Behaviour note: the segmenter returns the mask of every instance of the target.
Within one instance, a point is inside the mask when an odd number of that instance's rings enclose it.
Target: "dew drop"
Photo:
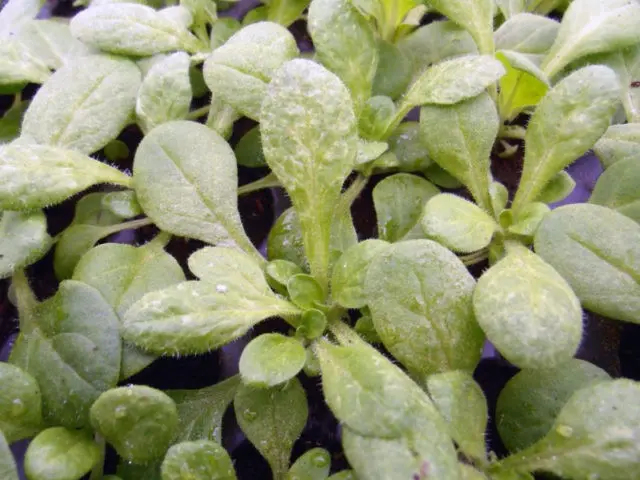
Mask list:
[[[124,418],[127,414],[127,410],[125,406],[119,406],[115,408],[114,414],[115,418],[119,419]]]
[[[312,458],[312,462],[315,467],[321,468],[325,467],[328,463],[328,459],[325,455],[319,454],[321,455],[316,455]]]
[[[560,426],[556,427],[556,432],[563,437],[568,438],[572,437],[573,431],[572,427],[565,425],[558,425]]]
[[[243,413],[243,415],[246,421],[250,422],[254,421],[257,417],[257,413],[254,411],[249,409],[245,409]]]
[[[23,403],[21,399],[17,398],[12,401],[11,414],[15,417],[20,415],[24,413],[25,409],[24,403]]]
[[[228,291],[228,287],[227,286],[222,284],[218,284],[217,286],[216,284],[216,291],[219,293],[225,293]]]

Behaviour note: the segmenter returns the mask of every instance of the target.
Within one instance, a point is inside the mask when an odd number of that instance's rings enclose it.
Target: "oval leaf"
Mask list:
[[[0,278],[10,277],[16,270],[28,266],[42,258],[52,244],[52,238],[48,235],[46,217],[42,211],[24,212],[16,212],[6,211],[1,213],[0,228]]]
[[[168,450],[161,467],[162,480],[182,480],[186,478],[193,480],[236,480],[236,476],[231,459],[223,447],[213,441],[198,441],[194,442],[185,442],[174,445]]]
[[[36,380],[32,376],[20,369],[10,364],[2,362],[0,366],[0,383],[3,387],[0,391],[0,430],[6,437],[6,441],[12,443],[32,435],[38,431],[42,422],[42,402],[40,390]]]
[[[306,363],[306,352],[303,345],[297,340],[277,333],[261,335],[251,341],[242,352],[239,363],[239,368],[243,383],[257,387],[272,387],[287,381],[296,376]]]
[[[595,153],[603,164],[605,168],[608,168],[616,162],[628,159],[640,160],[640,123],[628,123],[630,124],[614,125],[610,126],[593,147]]]
[[[604,206],[612,209],[640,223],[640,161],[632,159],[629,159],[617,162],[609,168],[599,177],[589,201],[591,203]]]
[[[494,50],[493,33],[493,18],[495,13],[496,7],[494,0],[428,0],[431,6],[454,22],[467,30],[471,35],[475,41],[481,53],[486,54],[492,54]]]
[[[328,477],[331,465],[331,457],[328,451],[322,448],[315,448],[306,452],[296,460],[287,474],[284,480],[324,480]]]

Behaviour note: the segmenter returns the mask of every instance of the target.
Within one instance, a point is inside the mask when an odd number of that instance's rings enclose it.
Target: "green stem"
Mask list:
[[[203,107],[201,107],[188,113],[186,117],[187,120],[196,120],[207,115],[208,115],[209,111],[210,111],[211,105],[207,105]]]
[[[342,195],[336,208],[334,218],[339,218],[339,216],[344,214],[350,210],[352,204],[359,196],[367,185],[369,178],[361,174],[359,174],[352,183]]]
[[[330,331],[338,341],[342,345],[346,346],[360,343],[364,341],[358,334],[347,325],[339,319],[330,319],[328,323],[328,327]]]
[[[131,229],[135,229],[139,228],[153,224],[151,220],[145,217],[145,218],[130,221],[110,226],[100,227],[104,229],[100,238],[102,238],[117,233],[121,231]],[[52,240],[52,245],[58,242],[65,231],[63,231],[56,236]]]
[[[97,434],[95,436],[95,442],[98,446],[100,451],[99,458],[92,470],[90,475],[89,480],[102,480],[106,448],[106,443],[104,438],[101,435]]]
[[[13,273],[11,281],[16,300],[17,308],[19,316],[19,321],[20,331],[25,333],[32,331],[34,327],[33,320],[33,311],[37,305],[38,301],[30,286],[24,270],[20,269]]]
[[[488,249],[484,249],[477,252],[472,253],[468,255],[464,255],[459,257],[465,266],[470,266],[481,262],[488,258]]]
[[[247,194],[256,191],[269,188],[282,186],[280,182],[277,177],[273,173],[269,173],[268,175],[258,180],[242,186],[238,187],[238,194],[239,196]]]
[[[502,125],[500,129],[499,136],[501,138],[508,138],[515,139],[524,140],[526,135],[526,129],[519,125]]]
[[[170,242],[172,238],[172,234],[168,233],[169,232],[160,231],[151,241],[147,243],[147,247],[155,249],[164,249],[169,242]]]

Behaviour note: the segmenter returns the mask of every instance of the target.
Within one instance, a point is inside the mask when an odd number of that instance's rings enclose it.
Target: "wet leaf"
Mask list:
[[[212,441],[197,441],[193,442],[185,442],[174,445],[169,449],[162,463],[162,480],[182,480],[186,478],[193,480],[236,480],[236,476],[231,458],[222,446]]]
[[[6,442],[11,443],[31,436],[38,432],[42,425],[42,402],[40,390],[36,380],[28,373],[10,364],[2,362],[0,366],[0,382],[3,387],[0,391],[0,431],[6,438]],[[3,471],[0,466],[0,473]]]
[[[322,448],[315,448],[306,452],[296,460],[287,474],[284,480],[324,480],[328,478],[331,465],[331,457],[328,451]]]
[[[306,353],[303,345],[296,339],[275,333],[267,333],[254,338],[243,350],[239,363],[239,371],[244,384],[256,387],[273,387],[289,380],[297,375],[304,366],[306,361]]]

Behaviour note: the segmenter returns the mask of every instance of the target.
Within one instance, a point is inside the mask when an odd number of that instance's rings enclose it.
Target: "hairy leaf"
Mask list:
[[[243,350],[239,363],[239,371],[244,384],[259,387],[273,387],[289,380],[297,375],[304,366],[306,361],[306,353],[303,345],[296,339],[276,333],[266,333],[255,338]]]
[[[599,178],[588,202],[610,208],[640,223],[640,162],[633,159],[626,160],[617,162],[605,171]]]
[[[331,457],[329,452],[322,448],[313,448],[305,453],[296,460],[287,474],[284,480],[324,480],[328,478],[331,465]]]
[[[17,212],[5,211],[1,213],[0,226],[0,278],[5,278],[10,276],[17,270],[25,267],[34,263],[44,256],[52,244],[52,240],[47,231],[46,217],[41,210],[27,212]]]
[[[467,30],[473,38],[482,54],[493,54],[494,49],[493,34],[493,19],[496,7],[495,0],[429,0],[430,5],[438,11],[446,16],[451,20]]]
[[[631,159],[635,161],[640,161],[640,123],[628,123],[630,124],[614,125],[610,126],[595,144],[592,148],[606,169],[616,162]]]
[[[236,476],[231,458],[221,445],[212,441],[195,441],[175,444],[169,449],[162,463],[162,480],[182,480],[186,478],[193,480],[236,480]]]
[[[3,386],[0,392],[0,431],[5,435],[7,443],[12,443],[35,434],[42,427],[42,403],[40,389],[36,380],[31,375],[15,366],[1,361],[0,366],[0,382]]]
[[[512,16],[495,31],[494,37],[497,50],[506,50],[518,52],[524,54],[546,54],[553,44],[557,36],[560,25],[557,21],[544,16],[527,13],[519,13]]]

